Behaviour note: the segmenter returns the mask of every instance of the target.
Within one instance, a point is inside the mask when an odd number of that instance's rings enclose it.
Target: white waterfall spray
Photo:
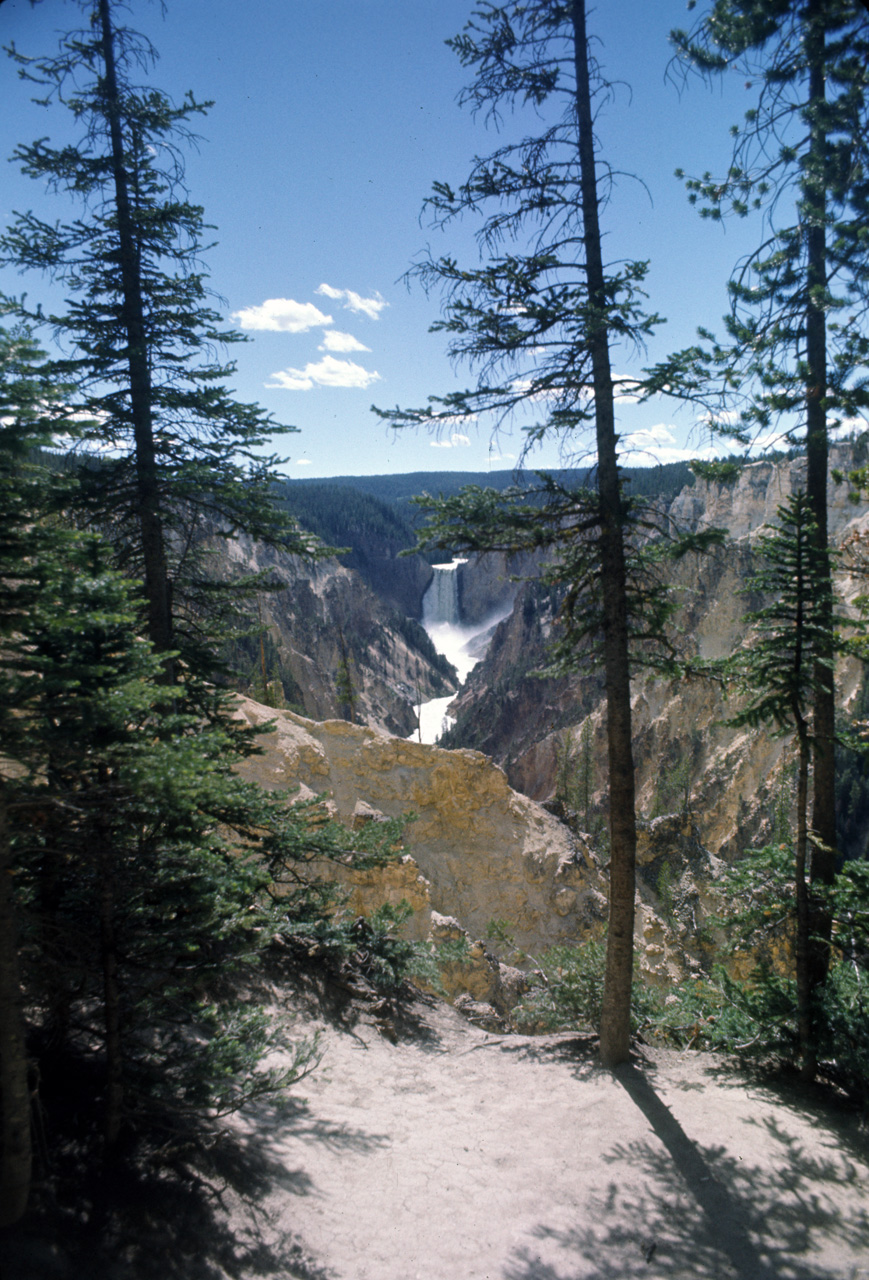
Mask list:
[[[460,682],[464,682],[470,671],[484,655],[488,640],[486,633],[491,631],[498,621],[509,614],[510,608],[480,624],[467,626],[461,623],[458,568],[465,563],[465,559],[456,559],[447,564],[433,565],[434,576],[424,596],[422,625],[429,635],[436,649],[456,667]],[[409,737],[413,740],[434,744],[449,724],[447,709],[455,694],[420,704],[416,709],[421,728]]]
[[[467,561],[463,559],[456,559],[447,564],[433,565],[433,577],[423,599],[423,625],[427,630],[429,626],[444,623],[458,626],[460,622],[460,613],[458,584],[459,580],[458,568]]]

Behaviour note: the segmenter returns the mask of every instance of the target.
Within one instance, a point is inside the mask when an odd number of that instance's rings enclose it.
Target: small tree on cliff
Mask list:
[[[796,735],[798,749],[796,824],[794,855],[796,946],[797,1023],[802,1075],[813,1079],[816,1067],[816,975],[812,970],[810,948],[813,919],[807,875],[809,867],[808,785],[810,764],[816,761],[812,708],[821,670],[826,671],[830,641],[824,587],[829,561],[820,547],[808,496],[800,491],[778,509],[778,527],[760,541],[761,569],[749,579],[746,589],[772,595],[772,603],[745,616],[753,626],[747,647],[731,661],[739,686],[749,695],[745,707],[729,722],[734,725],[767,726]]]
[[[57,56],[31,59],[14,52],[24,78],[39,85],[45,102],[66,105],[82,130],[80,143],[56,148],[45,138],[15,151],[25,173],[82,204],[82,216],[68,223],[47,223],[33,213],[20,214],[0,242],[0,259],[24,269],[38,269],[65,283],[72,298],[63,314],[31,313],[31,320],[48,323],[70,355],[54,362],[55,376],[75,388],[69,408],[91,420],[83,438],[101,452],[99,465],[87,461],[81,470],[80,505],[111,537],[125,572],[144,581],[148,637],[160,652],[181,649],[188,664],[211,661],[202,651],[202,617],[209,588],[198,551],[203,533],[227,536],[241,529],[304,554],[312,543],[270,500],[273,459],[258,451],[279,428],[258,406],[238,402],[224,384],[234,367],[209,357],[213,349],[242,339],[224,328],[208,297],[201,260],[205,228],[202,209],[188,201],[180,149],[191,139],[191,120],[207,108],[188,95],[180,105],[134,78],[155,59],[147,40],[115,22],[116,0],[78,0],[89,25],[63,38]]]
[[[659,318],[641,312],[646,263],[633,261],[608,267],[603,258],[599,208],[610,171],[595,158],[593,99],[607,90],[588,47],[585,0],[539,0],[535,3],[482,4],[462,34],[449,43],[476,76],[460,100],[498,122],[504,107],[556,108],[555,123],[476,162],[468,179],[457,191],[439,181],[428,203],[436,224],[446,224],[466,214],[482,215],[479,266],[462,267],[451,257],[427,258],[414,273],[444,295],[444,318],[432,327],[449,335],[451,355],[479,371],[474,388],[431,399],[427,409],[376,411],[394,426],[421,426],[435,430],[487,414],[497,419],[528,411],[528,446],[553,433],[573,443],[576,433],[591,432],[596,463],[594,488],[571,493],[546,477],[534,491],[467,489],[458,498],[429,503],[435,516],[423,544],[477,550],[553,547],[564,552],[557,573],[567,584],[566,629],[558,660],[567,665],[577,661],[577,644],[589,637],[598,643],[606,680],[611,854],[608,950],[601,1030],[601,1055],[608,1065],[624,1061],[629,1051],[635,881],[636,822],[631,730],[629,643],[632,635],[657,633],[665,598],[650,586],[633,550],[641,510],[624,493],[619,474],[611,346],[641,344]]]

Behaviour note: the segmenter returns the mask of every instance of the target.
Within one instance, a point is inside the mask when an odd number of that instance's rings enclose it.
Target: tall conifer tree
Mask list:
[[[41,524],[41,517],[57,481],[30,462],[33,450],[50,441],[48,416],[59,391],[44,374],[42,355],[25,330],[0,330],[0,741],[3,747],[0,762],[0,1226],[9,1225],[23,1215],[29,1191],[32,1161],[30,1099],[18,957],[19,917],[15,895],[13,833],[20,785],[39,760],[39,748],[22,713],[16,655],[18,640],[43,586],[48,567],[65,535]]]
[[[828,557],[827,481],[830,424],[863,412],[869,405],[869,237],[869,16],[857,0],[715,0],[690,34],[678,30],[673,37],[683,62],[710,77],[733,71],[756,98],[740,126],[734,126],[733,160],[726,174],[687,179],[689,197],[709,219],[763,215],[763,230],[757,250],[740,263],[730,283],[732,303],[725,342],[704,331],[705,344],[681,353],[675,364],[659,372],[662,382],[717,409],[738,410],[738,421],[727,430],[745,444],[757,434],[803,441],[807,458],[807,488],[819,557],[827,566],[817,583],[821,604],[820,626],[828,639],[815,647],[818,664],[814,680],[813,878],[829,883],[834,876],[836,843],[832,591]]]
[[[631,740],[630,641],[657,637],[667,609],[665,597],[649,581],[639,550],[643,510],[623,492],[618,461],[612,349],[640,346],[659,318],[642,312],[644,261],[605,264],[599,213],[610,183],[610,169],[595,155],[594,102],[608,90],[589,48],[584,0],[538,0],[534,3],[481,4],[462,34],[449,43],[475,76],[460,101],[498,123],[506,108],[537,108],[540,131],[476,161],[467,181],[457,190],[437,182],[428,204],[436,225],[448,224],[465,214],[481,216],[479,265],[467,267],[450,256],[426,258],[416,272],[426,287],[442,291],[445,315],[432,329],[449,334],[451,354],[478,372],[475,387],[431,400],[425,409],[376,411],[393,425],[454,429],[456,424],[490,414],[497,422],[524,413],[529,446],[550,435],[562,438],[573,459],[588,452],[595,460],[593,487],[574,493],[545,476],[527,491],[518,486],[505,494],[471,487],[457,498],[428,503],[434,513],[426,544],[473,550],[555,548],[560,557],[552,576],[566,585],[565,638],[557,656],[563,666],[577,665],[583,641],[591,640],[601,658],[606,679],[610,842],[610,905],[606,977],[601,1028],[601,1055],[608,1065],[623,1061],[629,1053],[636,851],[635,789]]]
[[[75,388],[70,409],[91,419],[85,438],[101,452],[101,461],[81,468],[81,503],[121,552],[121,567],[144,581],[148,635],[160,652],[180,648],[189,662],[193,658],[205,576],[199,551],[203,534],[229,535],[241,529],[304,554],[312,545],[290,518],[276,511],[269,494],[274,460],[260,451],[280,428],[257,406],[238,402],[226,385],[234,366],[213,361],[213,349],[242,339],[223,327],[208,292],[203,267],[204,211],[187,198],[182,150],[192,138],[192,121],[208,107],[188,96],[179,104],[135,78],[153,63],[154,53],[145,38],[115,22],[115,0],[79,0],[88,26],[63,38],[57,56],[32,59],[14,52],[24,78],[40,86],[46,106],[66,106],[82,129],[79,143],[55,148],[45,138],[15,151],[24,171],[57,192],[70,194],[81,205],[81,215],[71,222],[49,222],[32,212],[19,215],[0,241],[0,259],[23,269],[38,269],[65,283],[72,299],[60,314],[32,313],[30,320],[49,323],[68,356],[55,362],[56,376]]]
[[[747,590],[772,596],[771,603],[746,615],[752,626],[748,644],[729,664],[747,698],[743,709],[728,723],[770,728],[796,736],[798,755],[794,865],[796,936],[795,959],[797,998],[797,1023],[802,1075],[812,1080],[816,1069],[817,1037],[817,978],[811,963],[811,906],[807,874],[809,863],[808,803],[809,768],[817,749],[813,712],[821,670],[826,675],[831,662],[829,625],[824,586],[829,568],[828,556],[819,548],[811,505],[805,492],[798,492],[779,508],[777,527],[759,540],[760,568],[747,582]],[[842,649],[841,641],[834,639],[834,649]]]

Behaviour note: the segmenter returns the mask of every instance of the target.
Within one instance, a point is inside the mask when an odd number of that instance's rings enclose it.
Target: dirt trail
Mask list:
[[[257,1231],[261,1251],[278,1239],[302,1241],[311,1264],[280,1273],[336,1280],[675,1280],[869,1280],[869,1169],[864,1132],[853,1115],[820,1108],[813,1095],[751,1082],[707,1054],[656,1052],[610,1073],[596,1066],[590,1041],[568,1035],[537,1038],[492,1036],[467,1025],[450,1007],[421,1005],[416,1031],[392,1044],[373,1026],[358,1026],[354,1034],[323,1028],[324,1060],[279,1124],[254,1115],[245,1122],[251,1144],[264,1144],[271,1164],[284,1172],[261,1203]],[[268,1273],[252,1263],[243,1280]]]

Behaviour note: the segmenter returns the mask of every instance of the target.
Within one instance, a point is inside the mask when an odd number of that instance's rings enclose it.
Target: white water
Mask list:
[[[422,623],[439,653],[443,654],[457,668],[460,684],[464,682],[471,670],[484,655],[495,626],[511,612],[509,608],[485,620],[482,624],[468,626],[459,621],[458,577],[456,571],[465,560],[457,559],[448,564],[432,566],[436,573],[424,597]],[[419,704],[415,709],[421,726],[410,736],[411,740],[434,744],[451,722],[447,710],[456,694]]]
[[[447,564],[432,565],[434,575],[423,600],[423,626],[428,630],[430,626],[442,623],[458,625],[460,615],[458,593],[458,567],[466,562],[466,559],[455,559]]]

